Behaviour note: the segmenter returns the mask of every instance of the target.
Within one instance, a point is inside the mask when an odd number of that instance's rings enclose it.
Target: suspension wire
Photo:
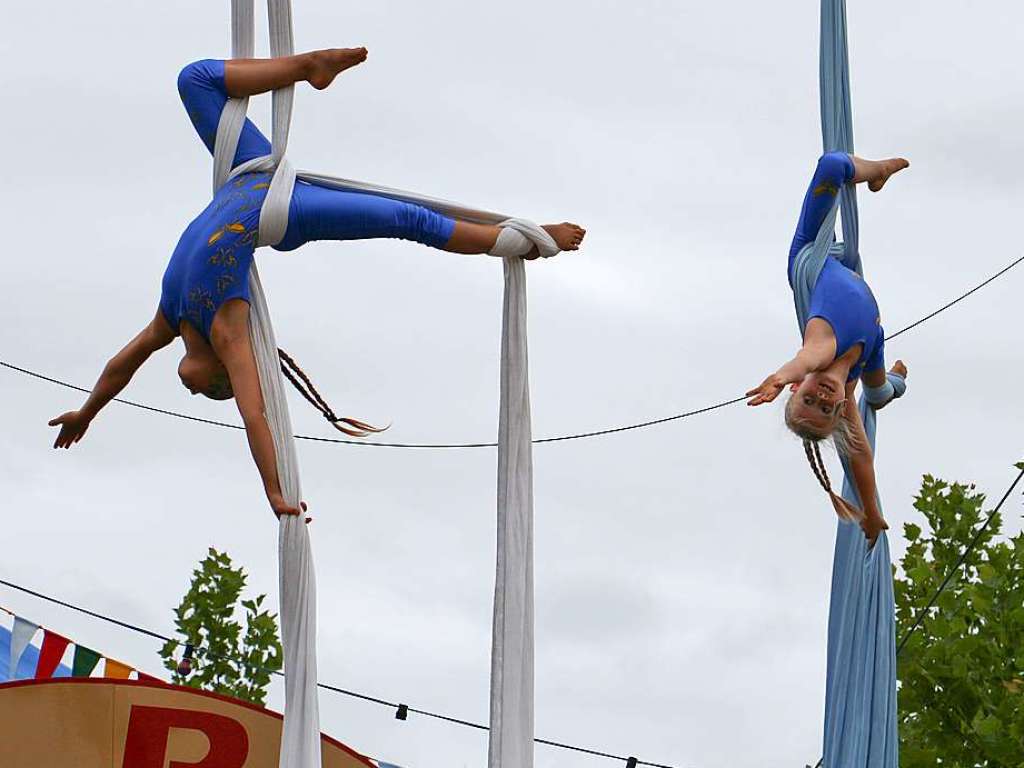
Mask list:
[[[554,443],[605,436],[618,433],[642,429],[715,411],[744,401],[747,397],[739,396],[700,408],[669,416],[632,424],[532,440],[534,444]],[[314,442],[371,447],[408,449],[461,449],[492,448],[497,446],[496,442],[438,443],[406,443],[371,441],[331,438],[296,434],[295,439]],[[953,307],[1004,275],[1024,261],[1023,255],[983,281],[937,309],[914,322],[887,336],[885,340],[890,341],[919,326]],[[198,417],[121,398],[113,398],[115,402],[162,415],[228,429],[245,430],[241,425]],[[92,390],[0,360],[0,366],[12,371],[69,389],[88,394]]]
[[[9,588],[93,618],[145,636],[178,646],[191,645],[197,653],[212,659],[234,662],[248,669],[256,670],[283,677],[285,673],[227,655],[214,653],[201,645],[169,637],[152,630],[97,612],[0,578],[0,584]],[[372,703],[392,709],[415,713],[430,718],[482,731],[491,730],[487,725],[402,704],[326,683],[317,682],[317,687],[348,697]],[[632,765],[642,765],[651,768],[674,768],[669,765],[640,760],[630,756],[624,756],[559,741],[535,738],[536,743],[560,749],[616,760]]]
[[[886,337],[886,341],[892,340],[926,322],[964,300],[996,280],[1024,261],[1024,256],[1021,256],[996,273],[951,301],[925,316],[905,327]]]

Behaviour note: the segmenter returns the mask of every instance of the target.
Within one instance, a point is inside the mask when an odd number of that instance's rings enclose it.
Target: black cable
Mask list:
[[[745,395],[730,400],[667,417],[635,424],[601,430],[533,440],[534,444],[558,442],[606,435],[619,432],[643,428],[713,411],[746,400]],[[297,434],[293,438],[307,441],[373,447],[427,449],[490,448],[497,447],[497,442],[459,443],[396,443],[330,438]],[[203,418],[164,409],[121,398],[112,398],[115,402],[152,412],[177,418],[230,429],[244,430],[243,426],[235,424]],[[91,390],[0,360],[0,366],[31,377],[73,390],[88,394]]]
[[[1022,256],[1012,262],[1007,266],[968,291],[929,314],[909,325],[886,337],[886,341],[891,340],[916,327],[936,316],[962,301],[1000,277],[1022,262],[1024,262],[1024,256]]]
[[[61,600],[0,578],[0,585],[25,593],[37,598],[115,625],[177,646],[188,645],[186,641],[179,640],[165,636],[153,631]],[[318,683],[316,687],[349,697],[377,704],[392,709],[400,708],[401,704],[325,683]],[[557,741],[535,738],[536,743],[561,749],[627,762],[631,758]],[[407,711],[431,718],[483,731],[490,731],[487,725],[412,707],[406,707]],[[263,667],[229,656],[213,653],[197,644],[191,644],[197,652],[210,658],[234,662],[250,669],[257,670],[284,677],[284,672]],[[658,768],[674,768],[668,765],[637,760],[635,764]]]
[[[623,426],[533,440],[534,445],[597,437],[654,426],[717,410],[744,401],[746,397],[736,397],[715,404],[671,416]],[[372,447],[415,449],[464,449],[497,447],[497,442],[453,443],[398,443],[328,438],[304,435],[294,435],[295,439],[316,442]],[[993,275],[946,304],[911,324],[887,336],[885,340],[889,342],[949,309],[1005,274],[1024,261],[1023,255]],[[159,414],[215,426],[239,430],[245,429],[240,425],[207,419],[164,409],[120,398],[113,398],[116,402]],[[1,367],[63,387],[88,394],[91,390],[0,360]]]

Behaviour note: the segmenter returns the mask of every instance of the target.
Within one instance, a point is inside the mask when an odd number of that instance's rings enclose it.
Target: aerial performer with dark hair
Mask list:
[[[840,516],[859,520],[866,536],[872,543],[887,526],[878,505],[872,452],[854,396],[858,380],[869,391],[882,396],[871,399],[877,409],[885,406],[895,395],[888,380],[884,357],[884,334],[877,302],[862,276],[844,260],[830,254],[814,286],[808,320],[803,330],[803,344],[796,356],[747,393],[751,407],[773,401],[787,385],[792,393],[785,407],[785,425],[803,440],[805,452],[817,479],[830,496]],[[814,242],[844,183],[866,183],[873,193],[881,190],[891,175],[910,166],[902,157],[872,162],[843,152],[831,152],[821,157],[805,197],[789,256],[788,276],[792,287],[794,262],[803,249]],[[834,492],[821,458],[819,442],[832,438],[838,450],[849,458],[852,477],[864,509],[858,511]],[[902,361],[897,361],[889,372],[905,378],[908,370]]]
[[[299,514],[300,510],[284,501],[277,473],[273,441],[264,414],[264,405],[249,329],[249,272],[257,242],[260,212],[271,178],[271,173],[243,173],[224,184],[203,211],[186,227],[164,273],[159,306],[152,321],[109,361],[82,408],[57,417],[48,423],[61,428],[53,446],[67,448],[81,440],[97,413],[122,390],[150,355],[180,337],[186,350],[177,369],[180,381],[190,392],[218,400],[235,399],[268,500],[276,514]],[[509,237],[518,254],[529,260],[539,255],[537,248],[512,229],[457,220],[422,206],[377,195],[329,188],[298,180],[294,186],[286,234],[275,249],[289,252],[310,241],[399,238],[460,254],[509,253]],[[246,97],[305,81],[320,91],[328,87],[338,74],[365,61],[366,48],[325,50],[271,59],[204,60],[187,65],[178,76],[179,93],[193,125],[208,149],[213,152],[219,120],[229,97]],[[282,353],[286,375],[336,428],[361,437],[377,429],[357,420],[337,418],[291,359]],[[247,119],[233,161],[233,167],[271,152],[270,141]],[[560,250],[578,250],[586,231],[574,223],[543,226]]]

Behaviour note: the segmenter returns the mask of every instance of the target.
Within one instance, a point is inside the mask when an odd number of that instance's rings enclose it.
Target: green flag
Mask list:
[[[80,645],[76,645],[74,653],[72,669],[72,678],[89,677],[102,657],[99,653]]]

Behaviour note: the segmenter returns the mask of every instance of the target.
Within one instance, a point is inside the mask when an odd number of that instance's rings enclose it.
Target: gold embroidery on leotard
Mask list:
[[[836,196],[839,192],[839,188],[831,182],[826,181],[821,183],[813,189],[812,193],[815,197],[827,194],[831,196]]]
[[[231,272],[226,272],[218,276],[216,286],[218,294],[224,294],[227,289],[235,282],[235,277]]]
[[[208,238],[207,245],[211,246],[221,239],[226,232],[239,233],[247,232],[245,226],[239,222],[236,221],[218,229]]]
[[[248,256],[246,249],[255,247],[258,237],[258,228],[254,226],[250,228],[244,223],[245,217],[261,206],[264,195],[262,191],[269,187],[270,174],[245,174],[224,187],[211,204],[206,212],[207,216],[216,215],[219,220],[231,222],[219,227],[208,236],[206,258],[209,265],[217,269],[207,272],[204,285],[196,285],[186,292],[183,315],[198,328],[202,328],[204,317],[209,320],[211,314],[215,312],[226,293],[236,287],[245,277],[244,273],[239,273],[240,261]]]
[[[218,266],[233,267],[237,264],[237,259],[234,254],[234,249],[232,245],[228,247],[222,247],[212,254],[208,260],[210,264]]]

